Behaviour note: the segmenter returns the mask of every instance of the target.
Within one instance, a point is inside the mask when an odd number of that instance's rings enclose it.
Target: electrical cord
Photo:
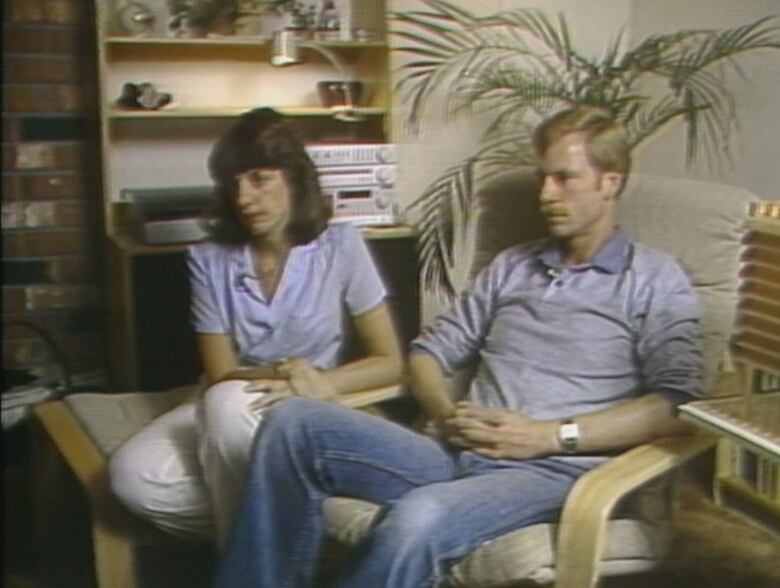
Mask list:
[[[60,347],[51,335],[41,328],[34,324],[24,320],[11,320],[13,321],[4,322],[2,326],[18,326],[26,328],[32,331],[42,339],[54,358],[60,369],[62,380],[62,385],[58,391],[58,396],[63,397],[74,391],[72,383],[72,374],[68,360]]]

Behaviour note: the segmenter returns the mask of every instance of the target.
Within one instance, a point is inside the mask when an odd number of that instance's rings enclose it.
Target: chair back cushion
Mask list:
[[[620,198],[618,220],[621,227],[639,241],[672,254],[688,274],[702,304],[702,320],[701,327],[708,385],[711,385],[718,366],[727,348],[736,310],[739,260],[744,232],[744,224],[751,203],[758,201],[758,197],[743,189],[720,184],[657,176],[633,174]],[[538,203],[539,184],[534,170],[525,167],[499,176],[486,184],[475,197],[469,238],[474,245],[469,274],[471,279],[501,250],[512,245],[538,239],[547,234]]]

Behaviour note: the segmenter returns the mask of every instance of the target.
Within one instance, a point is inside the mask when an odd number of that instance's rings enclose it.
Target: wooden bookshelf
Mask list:
[[[780,202],[765,202],[755,207],[747,224],[748,231],[742,256],[741,283],[735,332],[732,349],[741,384],[733,397],[696,401],[680,407],[680,417],[718,436],[714,485],[715,500],[720,504],[731,506],[741,505],[750,507],[750,514],[780,529]]]

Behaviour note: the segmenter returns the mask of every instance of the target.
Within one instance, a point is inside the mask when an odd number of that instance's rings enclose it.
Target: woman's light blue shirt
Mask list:
[[[251,365],[273,361],[288,357],[304,357],[320,368],[329,368],[339,364],[346,314],[358,315],[378,305],[386,297],[386,291],[365,243],[356,229],[348,224],[330,225],[315,241],[292,248],[275,293],[270,300],[263,293],[255,273],[249,246],[204,242],[189,247],[187,258],[190,276],[192,325],[197,333],[225,333],[231,335],[241,365]]]

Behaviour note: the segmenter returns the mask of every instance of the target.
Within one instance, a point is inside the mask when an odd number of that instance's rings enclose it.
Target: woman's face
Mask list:
[[[236,197],[236,209],[239,222],[247,228],[252,236],[267,239],[281,239],[286,238],[285,231],[290,220],[292,205],[291,191],[288,185],[282,170],[278,168],[261,167],[248,170],[236,176],[238,185]]]

